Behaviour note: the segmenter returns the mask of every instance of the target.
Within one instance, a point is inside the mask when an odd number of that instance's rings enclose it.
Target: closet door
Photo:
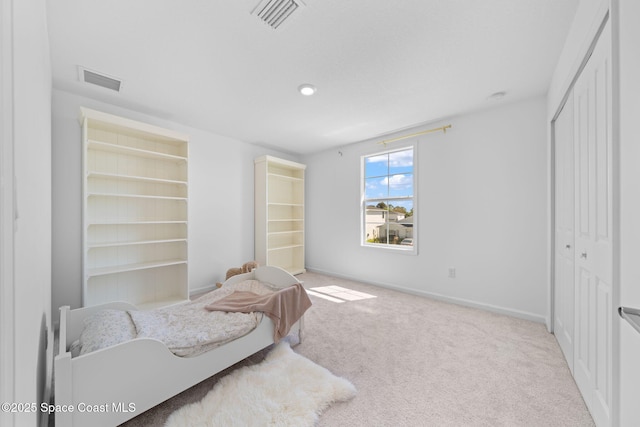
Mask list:
[[[554,333],[572,373],[573,371],[574,343],[574,307],[575,303],[574,280],[574,173],[574,141],[573,132],[574,120],[573,95],[571,94],[557,118],[554,125],[555,135],[555,270],[554,293]]]
[[[611,89],[610,32],[608,24],[603,31],[592,55],[574,87],[576,207],[575,211],[576,241],[576,298],[574,378],[598,427],[611,425],[612,395],[612,324],[613,318],[612,283],[612,182]]]

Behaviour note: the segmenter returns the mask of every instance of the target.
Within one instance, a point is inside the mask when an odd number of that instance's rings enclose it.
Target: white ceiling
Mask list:
[[[507,91],[504,103],[545,93],[579,0],[310,0],[276,31],[250,13],[259,0],[56,0],[47,3],[54,87],[60,89],[251,143],[263,144],[293,153],[304,154],[367,139],[442,118],[495,105],[486,98],[494,92]],[[117,77],[124,81],[120,94],[79,81],[78,66]],[[301,83],[313,83],[319,90],[313,97],[304,97],[296,91]]]

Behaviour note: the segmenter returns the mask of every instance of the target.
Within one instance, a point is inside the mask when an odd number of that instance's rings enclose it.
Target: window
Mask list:
[[[368,246],[383,247],[414,252],[416,245],[415,225],[414,221],[415,207],[415,194],[414,147],[410,147],[363,157],[362,222],[363,240],[362,244]]]

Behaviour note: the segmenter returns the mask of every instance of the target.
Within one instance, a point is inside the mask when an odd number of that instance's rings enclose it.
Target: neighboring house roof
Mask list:
[[[413,225],[413,216],[407,216],[403,213],[394,211],[388,211],[387,209],[375,208],[369,208],[369,206],[366,210],[366,215],[371,215],[388,212],[390,216],[390,218],[395,217],[397,223],[405,224],[405,226],[412,227]]]
[[[376,227],[379,228],[388,227],[389,229],[398,230],[409,228],[404,224],[403,224],[391,222],[391,223],[379,225],[379,226]]]

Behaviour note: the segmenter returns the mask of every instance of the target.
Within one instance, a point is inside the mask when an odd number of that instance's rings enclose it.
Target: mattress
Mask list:
[[[147,311],[137,310],[103,310],[85,319],[84,328],[79,339],[70,348],[72,355],[79,356],[138,338],[152,338],[163,342],[173,354],[183,357],[193,357],[245,335],[257,327],[262,320],[263,314],[258,312],[246,313],[235,312],[209,311],[204,308],[236,291],[251,292],[262,296],[280,289],[268,283],[250,279],[214,290],[195,300],[167,307]]]

